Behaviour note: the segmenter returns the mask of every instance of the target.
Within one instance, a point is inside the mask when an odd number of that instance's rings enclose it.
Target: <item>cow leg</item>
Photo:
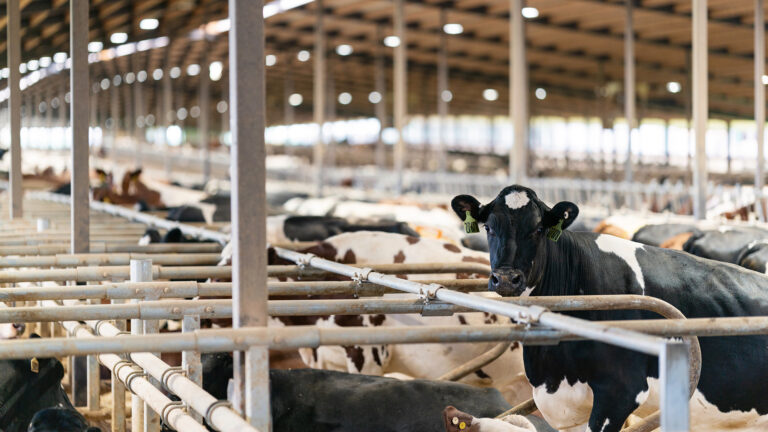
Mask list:
[[[636,393],[624,392],[617,392],[615,385],[610,391],[600,392],[594,390],[594,401],[588,425],[587,431],[592,432],[619,432],[627,418],[638,406],[633,397]]]

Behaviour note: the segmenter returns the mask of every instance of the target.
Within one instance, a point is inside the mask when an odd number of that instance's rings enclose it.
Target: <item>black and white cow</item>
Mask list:
[[[485,226],[489,240],[492,272],[488,288],[505,296],[528,296],[635,294],[660,298],[674,305],[689,318],[764,315],[768,314],[768,277],[733,265],[704,259],[681,252],[639,244],[612,236],[593,233],[563,231],[558,241],[549,240],[548,230],[559,225],[566,229],[578,215],[579,208],[571,202],[560,202],[551,208],[539,200],[533,190],[516,185],[505,188],[491,203],[482,206],[473,196],[461,195],[453,198],[452,207],[463,220],[467,211]],[[602,432],[616,432],[632,412],[642,417],[658,408],[657,358],[597,342],[563,342],[555,346],[524,346],[525,372],[532,386],[537,407],[549,423],[560,430],[583,431]],[[749,431],[768,430],[768,336],[700,338],[703,361],[700,381],[691,403],[692,430],[699,432],[732,430]],[[653,318],[653,313],[642,311],[589,311],[567,313],[572,316],[592,320]]]
[[[32,371],[31,360],[0,360],[0,430],[5,432],[46,431],[71,431],[82,432],[99,430],[95,428],[88,429],[86,420],[75,410],[61,386],[61,381],[64,372],[61,363],[55,359],[38,359],[38,372]],[[64,428],[68,425],[72,425],[72,428]]]
[[[632,237],[632,241],[647,245],[659,247],[667,240],[675,236],[685,233],[697,234],[701,232],[696,226],[691,224],[670,223],[668,224],[653,224],[644,226],[635,232]]]
[[[742,249],[737,259],[737,264],[743,267],[762,273],[767,273],[768,267],[768,239],[763,239],[750,242],[746,247]]]
[[[742,250],[755,240],[759,240],[768,239],[768,231],[755,227],[735,227],[723,226],[716,230],[709,230],[693,235],[687,240],[683,246],[683,250],[697,256],[734,264],[738,263]]]
[[[272,243],[280,243],[296,241],[321,241],[333,236],[349,232],[370,231],[394,233],[416,237],[420,235],[404,222],[392,221],[360,220],[353,222],[343,218],[326,216],[278,215],[267,217],[267,242]]]

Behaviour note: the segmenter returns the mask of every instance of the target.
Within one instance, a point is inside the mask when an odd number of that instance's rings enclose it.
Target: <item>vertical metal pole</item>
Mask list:
[[[202,376],[202,371],[201,356],[200,352],[194,351],[182,351],[182,366],[186,372],[188,378],[202,387],[203,383]],[[182,322],[182,332],[185,333],[193,332],[200,329],[200,316],[184,315]],[[198,413],[191,411],[189,414],[194,417],[198,422],[202,421],[202,416]]]
[[[522,183],[526,177],[528,141],[528,89],[525,44],[525,32],[522,14],[523,0],[510,0],[510,98],[509,102],[512,119],[514,140],[510,155],[510,178],[513,183]]]
[[[377,30],[379,45],[376,51],[375,64],[375,87],[377,92],[381,95],[381,99],[379,103],[375,105],[375,114],[380,124],[380,128],[376,143],[375,156],[375,163],[377,168],[381,170],[387,165],[385,145],[383,139],[383,132],[387,124],[386,113],[387,88],[386,83],[386,75],[384,53],[385,46],[380,42],[383,40],[383,32],[380,25]]]
[[[754,96],[757,152],[757,167],[755,173],[755,188],[756,210],[761,220],[765,221],[765,215],[762,214],[762,192],[764,184],[765,175],[764,171],[765,163],[764,151],[765,103],[765,86],[762,82],[762,78],[765,72],[765,33],[764,0],[755,0],[755,11],[754,34],[755,45],[754,52],[754,65],[755,73],[754,82],[755,98]],[[730,157],[729,159],[729,169],[730,167]]]
[[[112,125],[110,133],[110,150],[114,153],[116,146],[117,135],[120,124],[120,94],[119,87],[113,83],[110,92],[110,116],[112,120]]]
[[[286,60],[286,68],[284,77],[283,96],[284,117],[283,122],[290,132],[290,128],[295,122],[295,111],[293,106],[289,102],[290,97],[294,92],[294,83],[292,71],[292,65],[290,60]],[[294,152],[290,141],[291,137],[290,133],[288,132],[284,151],[285,149],[286,154],[293,154]]]
[[[407,65],[406,48],[407,44],[405,31],[404,0],[395,0],[394,17],[394,25],[395,35],[399,38],[400,43],[394,50],[394,126],[397,132],[397,141],[394,148],[394,168],[397,177],[396,186],[396,194],[402,194],[403,188],[403,183],[405,151],[404,131],[407,112],[407,97],[406,93],[407,87],[407,77],[406,73]]]
[[[661,430],[665,432],[689,432],[689,350],[685,343],[677,341],[667,341],[664,346],[659,357],[659,375],[661,386],[660,404],[661,416]]]
[[[143,162],[143,154],[145,139],[143,126],[139,125],[138,119],[144,116],[144,103],[143,84],[136,79],[133,83],[134,113],[132,120],[132,127],[134,132],[133,137],[135,141],[136,161],[136,167],[141,167]],[[135,72],[137,72],[138,68],[134,66]],[[135,59],[133,63],[138,63]]]
[[[708,62],[707,11],[707,0],[699,0],[692,3],[693,11],[693,21],[692,44],[693,54],[692,58],[693,68],[693,115],[695,146],[695,160],[693,176],[694,198],[694,216],[698,219],[704,219],[706,215],[706,207],[707,193],[706,136],[708,116]]]
[[[439,120],[438,123],[438,145],[437,164],[439,172],[445,172],[447,167],[446,142],[446,135],[445,131],[447,124],[448,106],[448,102],[444,100],[443,93],[448,90],[448,75],[447,52],[447,37],[445,31],[440,31],[440,43],[438,55],[437,74],[437,108]],[[442,29],[446,23],[446,8],[442,7],[440,13],[440,29]]]
[[[20,134],[21,126],[21,108],[20,73],[19,68],[21,57],[20,30],[20,0],[7,0],[6,5],[8,17],[7,26],[7,51],[9,72],[8,85],[9,89],[10,137],[10,152],[9,199],[10,219],[21,218],[23,213],[22,201],[21,140]]]
[[[633,27],[633,0],[626,0],[626,10],[625,31],[624,40],[625,44],[624,61],[624,87],[625,93],[624,98],[625,106],[624,108],[628,131],[627,140],[627,155],[625,163],[625,182],[633,182],[633,174],[632,153],[633,149],[632,142],[633,132],[636,127],[636,103],[635,80],[634,38]]]
[[[327,105],[325,109],[326,122],[331,126],[336,120],[336,92],[334,68],[335,59],[331,58],[332,59],[326,59],[326,74],[327,78],[326,89],[326,101]],[[336,151],[337,145],[335,137],[333,133],[331,133],[326,144],[326,159],[324,167],[326,171],[333,168],[336,163]]]
[[[732,167],[732,122],[729,118],[726,125],[727,131],[727,138],[726,142],[727,148],[727,174],[731,175]]]
[[[323,126],[325,122],[325,88],[326,82],[325,77],[326,71],[325,60],[325,52],[326,46],[325,39],[326,38],[323,19],[323,0],[315,1],[316,13],[314,59],[313,109],[314,113],[314,121],[318,128],[318,133],[316,142],[314,147],[315,193],[318,196],[323,195],[325,155],[325,147],[323,131]],[[232,93],[229,99],[234,100],[234,96]],[[234,88],[231,83],[229,88]],[[233,116],[231,110],[229,115]]]
[[[52,133],[51,128],[53,125],[53,108],[51,102],[54,96],[53,91],[49,87],[46,93],[46,101],[47,107],[46,114],[45,127],[47,131],[46,138],[47,145],[46,146],[49,150],[52,146],[51,137]]]
[[[87,407],[89,411],[99,411],[100,407],[100,367],[97,355],[87,355],[87,373],[86,377],[87,385]],[[90,304],[99,304],[101,300],[95,299],[91,299],[87,301]]]
[[[147,282],[152,281],[152,260],[130,260],[130,282]],[[131,426],[132,432],[144,432],[145,404],[140,398],[134,395],[132,398]],[[143,322],[139,319],[131,319],[131,335],[142,335],[144,332]],[[140,299],[133,299],[132,303],[138,303]]]
[[[670,161],[670,153],[669,149],[670,133],[670,122],[668,118],[664,120],[664,145],[665,165],[669,167]]]
[[[90,248],[89,231],[89,133],[88,125],[89,113],[89,92],[90,92],[87,48],[88,40],[88,22],[89,4],[87,0],[80,1],[70,1],[70,14],[71,18],[70,39],[71,70],[70,77],[70,87],[71,107],[70,114],[72,147],[71,156],[71,253],[88,253]]]
[[[111,418],[111,432],[126,432],[125,422],[126,418],[125,407],[126,398],[125,387],[113,371],[111,374],[111,393],[112,397]],[[121,331],[126,331],[126,320],[115,320],[114,326]],[[119,304],[124,303],[124,299],[110,301],[113,304]]]
[[[200,117],[198,118],[199,138],[199,144],[203,152],[203,185],[207,184],[211,176],[211,160],[209,136],[210,93],[209,63],[207,54],[203,54],[203,59],[201,63],[201,69],[199,85],[199,99]]]
[[[170,68],[166,68],[163,75],[163,112],[162,116],[163,134],[167,134],[167,130],[171,125],[173,120],[172,105],[173,100],[172,89],[172,84],[170,74]],[[165,144],[164,153],[164,167],[166,179],[170,181],[171,173],[171,161],[169,148],[167,139],[164,139]]]
[[[67,89],[66,85],[61,86],[60,94],[59,117],[59,121],[62,128],[67,128],[68,123],[67,120],[67,108],[66,97]]]
[[[265,80],[263,0],[228,0],[231,28],[229,34],[230,60],[230,98],[232,143],[231,150],[233,263],[232,274],[233,327],[267,326],[266,241],[265,144],[264,140],[265,118]],[[269,392],[268,348],[261,346],[249,348],[246,353],[236,352],[234,358],[235,404],[253,426],[265,432],[271,431]]]

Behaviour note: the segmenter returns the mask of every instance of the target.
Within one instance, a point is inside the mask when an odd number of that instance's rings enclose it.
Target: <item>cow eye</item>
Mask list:
[[[490,225],[484,225],[484,227],[488,235],[494,235],[494,233],[493,229],[488,226]]]
[[[537,226],[535,233],[538,235],[542,234],[544,230],[545,229],[541,226],[539,226],[538,228]]]

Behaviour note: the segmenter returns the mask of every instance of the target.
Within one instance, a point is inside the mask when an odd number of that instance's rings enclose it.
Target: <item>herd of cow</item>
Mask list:
[[[538,199],[534,191],[521,186],[510,186],[485,205],[467,194],[455,197],[448,206],[425,207],[409,203],[373,203],[332,198],[316,199],[300,194],[269,194],[271,214],[267,222],[269,243],[316,242],[301,249],[321,257],[361,266],[386,263],[475,262],[491,265],[487,296],[530,296],[633,294],[652,296],[669,302],[689,318],[768,315],[768,231],[756,226],[726,225],[660,217],[613,216],[596,225],[575,223],[580,211],[575,203],[562,202],[550,207]],[[659,407],[658,368],[654,357],[595,342],[584,341],[548,346],[525,346],[514,343],[495,361],[457,382],[435,381],[445,373],[497,346],[493,343],[333,346],[299,350],[288,371],[275,361],[270,375],[274,431],[451,431],[616,432],[634,418],[649,415]],[[768,336],[741,336],[700,338],[703,363],[701,377],[691,403],[692,431],[768,431]],[[61,376],[53,360],[49,376],[27,377],[28,364],[8,362],[5,368],[16,372],[16,381],[5,380],[0,393],[0,431],[27,430],[24,424],[38,424],[72,409],[60,387]],[[507,317],[478,312],[435,317],[416,315],[359,315],[272,317],[269,325],[368,326],[510,324]],[[204,354],[204,387],[217,398],[226,399],[232,360],[228,353]],[[565,313],[589,320],[655,319],[654,313],[641,311],[592,311]],[[493,417],[532,397],[540,415]],[[164,234],[149,229],[142,242],[191,242],[176,229]],[[26,398],[47,388],[56,389],[57,402],[25,402]],[[402,275],[408,279],[475,278],[486,275],[456,273],[449,275]],[[470,215],[487,233],[466,235],[460,223]],[[202,223],[192,203],[173,219]],[[25,408],[15,426],[2,423],[14,406]],[[86,430],[85,422],[70,429],[47,429],[39,425],[28,430]],[[271,252],[270,264],[286,263]]]

